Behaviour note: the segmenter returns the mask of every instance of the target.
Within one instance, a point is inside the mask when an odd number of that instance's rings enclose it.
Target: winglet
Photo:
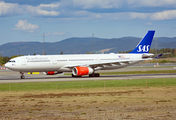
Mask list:
[[[148,31],[148,32],[143,38],[132,52],[129,53],[141,54],[144,53],[148,53],[150,49],[153,38],[155,31]]]

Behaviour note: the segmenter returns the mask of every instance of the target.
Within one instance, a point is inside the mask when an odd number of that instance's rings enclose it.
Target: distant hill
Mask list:
[[[69,38],[58,42],[54,42],[50,43],[51,42],[46,42],[44,46],[45,46],[45,50],[46,54],[60,54],[62,50],[63,54],[84,54],[87,52],[93,52],[91,51],[111,53],[112,52],[117,53],[120,51],[126,51],[134,49],[138,43],[141,39],[142,38],[131,37],[115,38],[111,39],[95,38],[94,39],[90,38],[79,38],[73,37],[75,38]],[[13,43],[9,43],[1,45],[0,46],[0,54],[3,56],[9,56],[9,57],[13,55],[22,55],[35,54],[42,54],[43,52],[43,43],[39,42],[11,42]],[[176,37],[172,38],[164,37],[160,37],[158,38],[153,40],[152,47],[150,48],[156,48],[157,46],[157,49],[166,48],[176,48]]]

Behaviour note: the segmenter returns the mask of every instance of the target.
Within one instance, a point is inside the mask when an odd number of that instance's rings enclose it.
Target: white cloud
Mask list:
[[[122,8],[124,6],[128,8],[135,7],[167,7],[174,6],[175,8],[176,4],[176,0],[61,0],[60,2],[62,7],[63,4],[65,6],[76,7],[84,9],[101,8]],[[73,6],[71,6],[72,4]]]
[[[12,30],[19,30],[25,32],[33,32],[37,30],[38,30],[39,27],[37,26],[39,25],[28,23],[27,20],[19,20],[17,24],[15,26],[16,28]]]
[[[152,20],[169,20],[176,19],[176,10],[166,10],[166,11],[154,13],[151,17]]]
[[[30,6],[26,6],[26,11],[32,15],[35,16],[58,16],[60,13],[61,12],[57,12],[53,10],[49,11],[42,9],[42,7],[51,7],[52,8],[57,6],[52,6],[50,3],[48,6],[45,4],[41,4],[43,5],[40,5],[36,7]]]
[[[176,0],[127,0],[127,4],[131,7],[157,7],[172,6],[176,6]]]
[[[52,10],[54,9],[52,8],[58,8],[60,5],[60,3],[54,3],[56,4],[53,3],[51,4],[40,4],[40,5],[35,7],[33,6],[26,6],[26,11],[32,15],[35,16],[56,16],[60,15],[60,12]],[[50,11],[46,9],[50,8],[51,10]]]
[[[57,16],[61,13],[57,11],[54,11],[53,8],[58,8],[60,4],[60,3],[45,4],[41,4],[38,6],[22,5],[11,3],[5,3],[4,1],[0,1],[0,16],[5,15],[3,16],[8,15],[14,15],[28,13],[34,16]],[[49,9],[51,10],[48,10]]]
[[[76,6],[82,7],[84,9],[97,8],[95,7],[102,8],[117,8],[121,6],[122,1],[120,0],[73,0],[73,5]]]
[[[176,7],[176,0],[62,0],[59,2],[60,4],[59,6],[63,8],[70,7],[68,8],[73,8],[75,7],[79,9],[90,9],[94,8],[97,9],[102,8],[106,9],[113,8],[121,8],[126,7],[124,8],[140,7],[140,8],[143,7],[171,7],[172,6]]]
[[[59,7],[60,3],[53,3],[51,4],[41,4],[37,7],[51,7],[52,8]]]
[[[150,11],[152,13],[145,13],[147,12],[142,13],[136,12],[122,12],[124,11],[114,13],[114,10],[111,14],[110,11],[107,16],[107,13],[92,12],[94,11],[93,9],[98,9],[105,8],[103,9],[110,8],[120,8],[120,10],[124,10],[121,8],[124,6],[130,9],[133,7],[139,7],[141,10],[143,6],[144,7],[149,7],[145,9],[149,9],[152,7],[161,7],[176,6],[176,0],[135,0],[94,0],[69,0],[70,2],[63,0],[60,1],[60,5],[61,9],[63,6],[62,6],[64,3],[64,8],[68,9],[63,13],[63,11],[62,10],[62,15],[67,15],[68,18],[83,19],[119,19],[117,20],[124,19],[149,19],[156,20],[158,19],[151,15],[155,14],[153,15],[158,15],[158,13],[153,13]],[[84,9],[91,9],[93,10],[91,12]],[[175,16],[173,13],[171,14],[174,16]],[[72,11],[71,9],[75,9]],[[76,8],[76,9],[73,8],[77,7]],[[75,11],[76,10],[78,11]]]
[[[22,5],[11,3],[6,3],[2,1],[0,1],[0,16],[12,15],[23,14],[29,14],[36,17],[39,16],[54,17],[52,16],[57,17],[61,19],[71,19],[69,20],[78,19],[114,19],[118,20],[123,19],[142,19],[163,20],[167,20],[176,19],[176,10],[167,10],[162,12],[150,13],[129,12],[122,12],[124,11],[114,13],[114,11],[112,12],[108,11],[108,13],[94,12],[94,8],[99,9],[104,8],[102,9],[113,8],[120,8],[122,11],[121,7],[126,6],[127,8],[134,7],[141,7],[139,8],[146,7],[161,7],[170,5],[171,6],[176,6],[176,0],[124,0],[74,0],[62,0],[60,1],[55,3],[47,4],[41,4],[37,6],[26,5]],[[91,12],[85,9],[92,9]]]
[[[117,13],[119,12],[115,13],[95,13],[87,12],[87,14],[86,14],[87,16],[83,15],[85,16],[79,16],[81,17],[76,19],[97,19],[112,20],[122,20],[137,19],[150,19],[150,15],[152,14],[148,13],[141,13],[129,12],[125,12]],[[73,12],[74,16],[75,18],[75,15]]]
[[[21,14],[23,11],[21,7],[20,9],[20,6],[18,4],[6,3],[2,1],[0,1],[0,16],[4,15],[8,15]]]
[[[146,19],[148,17],[148,13],[141,13],[131,12],[133,13],[128,13],[130,14],[130,18],[133,19]]]

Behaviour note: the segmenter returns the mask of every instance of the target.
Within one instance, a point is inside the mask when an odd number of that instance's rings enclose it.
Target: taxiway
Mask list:
[[[135,75],[102,75],[99,77],[92,77],[84,76],[80,78],[73,78],[70,76],[63,75],[59,75],[47,76],[41,73],[37,75],[27,75],[29,74],[25,73],[25,79],[20,79],[20,74],[17,72],[12,71],[8,70],[0,70],[0,83],[13,83],[30,82],[43,82],[60,81],[76,81],[93,80],[119,80],[136,79],[143,79],[160,78],[176,78],[176,73],[174,74],[153,74],[147,75],[149,74]],[[142,71],[159,70],[173,70],[176,68],[172,67],[156,68],[152,67],[154,68],[140,67],[142,68],[136,67],[130,67],[126,68],[109,71],[100,71],[103,72],[109,72],[126,71]]]

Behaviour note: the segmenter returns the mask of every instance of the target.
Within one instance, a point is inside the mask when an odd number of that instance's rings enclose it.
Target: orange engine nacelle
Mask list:
[[[79,67],[74,67],[72,70],[73,75],[75,76],[79,76],[93,74],[94,73],[94,69],[93,69],[89,67],[81,66]]]
[[[46,71],[48,72],[43,72],[43,74],[47,75],[51,75],[62,74],[62,72],[52,71]]]

